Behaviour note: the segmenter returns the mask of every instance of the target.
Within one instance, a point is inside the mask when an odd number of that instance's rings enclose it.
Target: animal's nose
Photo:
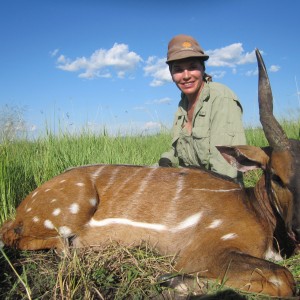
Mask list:
[[[299,245],[300,243],[300,228],[296,228],[298,229],[293,229],[293,231],[295,235],[296,240],[298,243]]]

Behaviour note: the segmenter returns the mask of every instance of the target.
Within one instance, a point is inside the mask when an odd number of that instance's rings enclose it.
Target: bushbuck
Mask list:
[[[28,195],[17,209],[15,219],[6,222],[1,226],[0,237],[5,245],[28,250],[56,248],[61,249],[67,245],[74,247],[97,246],[116,240],[127,245],[146,241],[155,247],[161,254],[176,255],[175,269],[186,274],[199,274],[204,277],[222,281],[228,286],[247,291],[281,297],[296,295],[296,286],[293,276],[286,268],[267,260],[271,258],[278,259],[283,255],[290,256],[299,245],[300,237],[300,154],[300,141],[288,139],[282,128],[273,115],[272,93],[266,69],[260,52],[256,49],[259,71],[259,108],[261,121],[269,146],[264,148],[249,146],[223,146],[217,147],[228,162],[242,172],[259,168],[263,170],[261,178],[253,188],[246,188],[227,178],[200,168],[170,168],[124,165],[92,165],[73,168],[49,180]]]

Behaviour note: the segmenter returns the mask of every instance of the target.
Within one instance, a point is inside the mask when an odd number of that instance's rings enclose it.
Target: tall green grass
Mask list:
[[[28,193],[47,180],[69,168],[82,165],[102,163],[117,164],[152,165],[158,161],[160,154],[168,149],[170,141],[170,137],[168,133],[162,133],[150,136],[123,136],[112,137],[105,134],[98,136],[92,134],[84,133],[74,136],[63,134],[56,136],[48,132],[47,136],[40,138],[35,141],[21,140],[0,145],[0,193],[1,197],[0,204],[0,224],[13,213],[15,208]]]
[[[141,136],[108,136],[105,131],[99,135],[83,132],[75,136],[63,133],[55,135],[50,132],[34,141],[22,140],[0,144],[0,224],[14,215],[17,206],[27,194],[47,180],[71,167],[89,164],[105,163],[114,164],[152,165],[158,162],[160,155],[170,148],[171,137],[169,132],[162,132],[155,135]],[[0,254],[0,298],[7,299],[39,298],[49,299],[121,299],[125,292],[129,299],[146,299],[151,293],[155,293],[160,288],[154,283],[153,274],[153,265],[144,274],[136,256],[132,258],[132,254],[126,270],[124,264],[125,275],[115,274],[118,267],[114,266],[113,270],[105,268],[113,263],[111,261],[102,266],[95,265],[95,260],[86,261],[86,255],[77,257],[73,252],[62,260],[48,252],[29,253],[9,250],[7,255],[12,262],[13,267],[20,276],[16,277],[4,256]],[[246,128],[246,135],[248,144],[258,146],[266,146],[267,142],[261,128]],[[281,121],[289,138],[299,139],[300,122],[293,122]],[[299,256],[286,262],[296,278],[300,279]],[[167,258],[163,263],[162,258],[151,254],[153,264],[165,264],[166,268],[159,271],[170,271],[172,264],[172,258]],[[246,185],[250,186],[255,184],[260,175],[260,172],[252,172],[245,177]],[[142,276],[148,283],[147,288],[139,280]],[[115,297],[109,295],[113,289]],[[211,291],[205,283],[206,291]],[[107,252],[119,251],[111,249]],[[32,294],[28,298],[28,293]],[[140,284],[143,288],[139,289]]]

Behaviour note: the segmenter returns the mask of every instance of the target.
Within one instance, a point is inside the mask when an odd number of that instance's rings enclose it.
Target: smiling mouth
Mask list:
[[[193,82],[187,82],[180,84],[185,87],[189,87],[193,85]]]

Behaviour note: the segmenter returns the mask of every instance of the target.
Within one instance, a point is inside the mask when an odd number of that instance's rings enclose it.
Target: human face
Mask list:
[[[197,97],[200,91],[202,85],[203,79],[204,69],[203,65],[199,59],[188,59],[182,60],[174,61],[171,66],[171,75],[174,82],[177,86],[185,95]]]

